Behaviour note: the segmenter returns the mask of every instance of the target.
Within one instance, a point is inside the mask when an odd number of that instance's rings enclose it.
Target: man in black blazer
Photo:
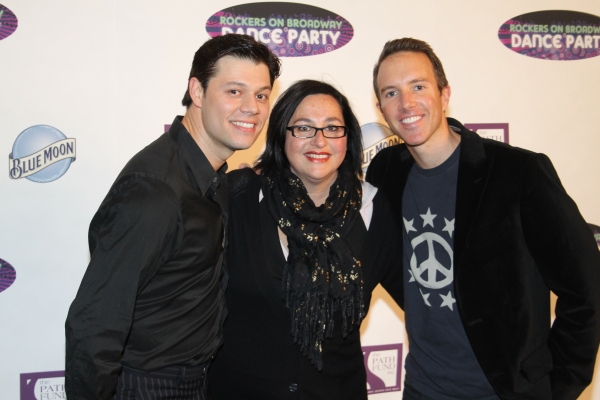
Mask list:
[[[573,201],[566,193],[550,161],[546,156],[480,137],[444,114],[451,94],[441,63],[427,43],[409,38],[388,41],[375,67],[373,81],[379,108],[391,129],[405,143],[382,150],[371,163],[365,178],[386,193],[392,204],[398,224],[403,227],[404,271],[404,305],[410,350],[407,357],[404,399],[474,399],[575,399],[591,381],[600,339],[600,254],[590,231]],[[557,295],[554,323],[550,317],[550,290]]]

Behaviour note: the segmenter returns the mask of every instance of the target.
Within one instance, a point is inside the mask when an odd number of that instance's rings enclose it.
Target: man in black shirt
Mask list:
[[[227,208],[226,161],[236,150],[251,147],[269,116],[269,98],[274,80],[279,76],[280,62],[266,47],[248,36],[231,34],[214,38],[202,45],[195,55],[186,92],[182,102],[187,108],[185,116],[176,118],[169,131],[132,158],[120,174],[91,222],[89,233],[91,260],[66,321],[66,392],[70,399],[135,399],[158,398],[202,399],[206,368],[222,341],[221,327],[226,314],[223,297],[227,277],[223,264],[226,242]]]

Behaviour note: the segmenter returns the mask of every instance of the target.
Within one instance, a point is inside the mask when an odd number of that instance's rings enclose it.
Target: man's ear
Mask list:
[[[445,112],[448,106],[449,101],[451,96],[451,87],[448,85],[442,89],[442,94],[441,92],[443,107],[443,111]]]
[[[202,108],[203,94],[204,90],[200,82],[197,78],[193,77],[189,79],[188,88],[189,94],[192,100],[194,106],[198,108]]]
[[[381,105],[379,101],[378,100],[376,103],[376,106],[380,113],[381,112],[382,114]]]

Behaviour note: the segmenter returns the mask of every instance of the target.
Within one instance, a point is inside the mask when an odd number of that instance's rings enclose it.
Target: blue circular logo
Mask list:
[[[13,145],[12,154],[12,159],[17,159],[31,155],[59,141],[66,139],[66,137],[62,132],[55,128],[47,125],[37,125],[29,128],[20,133]],[[38,171],[26,177],[30,181],[41,183],[51,182],[61,177],[66,173],[75,157],[73,157],[54,162],[42,168]],[[51,148],[41,155],[44,159],[44,163],[51,160],[54,153],[55,157],[62,152],[64,153],[64,148],[68,148],[63,145],[63,147]]]
[[[401,143],[401,141],[398,136],[394,135],[388,127],[379,123],[369,123],[361,126],[362,137],[364,146],[363,151],[362,170],[366,173],[368,166],[377,153],[384,148]]]

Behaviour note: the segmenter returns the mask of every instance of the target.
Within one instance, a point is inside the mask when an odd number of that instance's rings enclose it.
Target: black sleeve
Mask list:
[[[137,295],[162,264],[177,247],[181,217],[174,193],[165,183],[149,179],[138,179],[124,183],[118,190],[112,190],[94,218],[90,226],[91,260],[74,301],[70,307],[66,323],[66,370],[65,381],[67,396],[74,399],[113,399],[118,376],[121,370],[122,355],[127,337],[131,327]]]
[[[521,209],[523,229],[529,250],[535,259],[538,269],[546,284],[557,296],[555,312],[556,316],[548,340],[548,346],[552,352],[553,368],[551,375],[553,398],[560,399],[575,399],[591,381],[600,338],[600,255],[591,231],[580,214],[576,205],[563,188],[550,160],[544,154],[534,154],[524,172],[525,179]]]
[[[370,226],[368,240],[363,247],[363,254],[368,253],[369,263],[373,265],[376,272],[376,280],[375,284],[380,283],[400,307],[404,307],[403,269],[402,252],[402,239],[401,232],[397,225],[388,201],[380,189],[373,200],[374,208]]]

